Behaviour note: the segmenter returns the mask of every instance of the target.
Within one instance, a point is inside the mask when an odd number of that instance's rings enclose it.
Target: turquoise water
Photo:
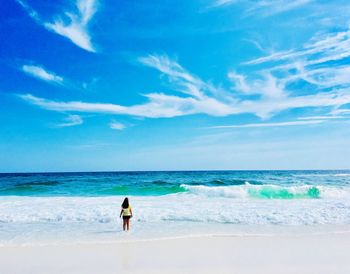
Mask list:
[[[225,187],[238,188],[248,185],[247,195],[252,198],[263,199],[319,198],[322,193],[321,187],[350,187],[350,171],[343,170],[341,171],[212,171],[180,172],[112,172],[90,173],[48,173],[26,174],[0,174],[0,196],[99,196],[122,195],[155,196],[192,191],[187,186]],[[301,187],[299,191],[295,191],[297,187]]]
[[[134,235],[185,235],[190,234],[241,231],[245,233],[253,227],[272,227],[346,226],[350,226],[350,171],[207,171],[185,172],[112,172],[90,173],[51,173],[29,174],[0,174],[0,244],[19,243],[19,244],[31,242],[35,239],[50,239],[54,241],[62,241],[69,238],[69,241],[81,241],[98,239],[115,240],[122,235],[119,213],[120,206],[125,196],[129,196],[133,211],[132,227]]]

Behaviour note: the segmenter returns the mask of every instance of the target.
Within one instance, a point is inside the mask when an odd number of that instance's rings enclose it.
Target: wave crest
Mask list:
[[[288,186],[266,185],[253,185],[246,183],[245,185],[237,186],[221,186],[211,187],[202,185],[198,186],[186,185],[185,184],[181,185],[188,193],[199,195],[204,195],[210,197],[241,198],[268,199],[306,199],[331,198],[350,196],[349,190],[344,189],[319,186],[310,186],[306,185],[298,186]]]

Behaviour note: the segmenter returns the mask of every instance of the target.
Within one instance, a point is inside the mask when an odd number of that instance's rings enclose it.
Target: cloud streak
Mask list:
[[[319,34],[314,36],[309,43],[306,44],[300,49],[295,50],[295,49],[283,51],[278,52],[246,62],[245,64],[260,64],[270,62],[279,62],[277,63],[285,62],[294,61],[298,59],[306,60],[305,63],[307,65],[316,65],[330,61],[335,61],[340,60],[346,58],[350,56],[350,29],[339,32],[319,35]],[[285,66],[281,68],[289,68],[291,67]]]
[[[77,0],[75,3],[75,10],[65,10],[60,14],[53,17],[53,20],[49,21],[45,21],[41,19],[40,15],[25,2],[21,0],[16,0],[26,11],[31,18],[37,23],[43,26],[48,30],[67,38],[73,43],[79,47],[90,52],[96,52],[96,48],[94,46],[91,41],[91,36],[88,29],[88,25],[96,12],[97,12],[98,3],[97,0]]]
[[[259,14],[261,16],[270,16],[281,13],[296,9],[312,2],[314,0],[297,0],[293,1],[285,0],[266,0],[252,1],[230,0],[215,0],[210,6],[211,8],[215,8],[241,4],[247,5],[246,10],[247,15]]]
[[[234,85],[234,89],[236,92],[240,92],[247,95],[251,95],[258,94],[265,98],[270,98],[275,99],[282,98],[287,96],[285,89],[285,83],[280,81],[269,72],[265,72],[261,74],[259,79],[254,79],[256,80],[249,81],[246,76],[237,73],[233,71],[228,73],[228,78],[232,81]]]
[[[299,117],[298,120],[318,120],[323,119],[321,120],[336,119],[346,119],[350,118],[350,117],[342,116],[306,116],[304,117]]]
[[[112,121],[109,125],[111,129],[117,130],[121,130],[120,131],[125,129],[127,127],[123,124],[115,121]]]
[[[58,84],[62,85],[64,81],[63,77],[59,76],[56,74],[52,72],[46,70],[43,66],[35,65],[22,65],[20,69],[27,74],[33,77],[44,81]]]
[[[208,7],[213,8],[221,7],[231,5],[238,2],[238,0],[216,0]]]
[[[214,89],[197,77],[191,74],[175,61],[171,60],[168,56],[164,55],[149,55],[147,56],[138,58],[139,62],[145,65],[156,69],[162,73],[168,76],[171,83],[174,84],[176,89],[182,93],[193,96],[197,98],[204,98],[204,90],[210,90]]]
[[[309,121],[291,121],[285,122],[265,123],[256,123],[239,125],[235,125],[215,126],[209,128],[215,129],[219,129],[238,128],[253,128],[272,127],[278,127],[297,126],[310,125],[319,124],[324,122],[324,120],[311,120]]]
[[[60,124],[58,124],[55,126],[59,128],[75,126],[83,124],[83,119],[78,115],[69,115],[65,120],[65,122]]]
[[[313,1],[314,0],[296,0],[292,1],[286,0],[261,0],[263,1],[259,1],[255,4],[252,4],[252,7],[247,10],[248,14],[253,14],[258,13],[263,15],[264,16],[269,16],[282,13],[285,12],[295,9],[299,8]]]
[[[330,93],[295,97],[286,99],[257,101],[247,100],[231,104],[222,102],[213,98],[208,98],[201,100],[189,97],[184,98],[162,94],[150,94],[146,95],[148,99],[146,103],[137,105],[125,106],[103,103],[89,103],[76,101],[64,102],[49,100],[33,96],[29,94],[25,95],[17,95],[27,102],[48,110],[59,111],[70,111],[96,113],[103,113],[151,118],[167,118],[195,114],[205,114],[213,116],[225,116],[235,114],[251,113],[264,118],[284,110],[295,108],[309,107],[340,106],[350,102],[350,94],[344,94],[340,92],[338,93]]]
[[[62,112],[68,111],[72,111],[94,113],[101,113],[123,115],[129,115],[138,117],[155,118],[168,118],[199,113],[204,113],[216,116],[223,116],[228,115],[231,111],[229,107],[213,99],[208,98],[207,100],[199,101],[193,98],[184,98],[162,94],[150,94],[146,95],[149,101],[143,104],[128,106],[124,106],[106,103],[89,103],[77,101],[64,102],[49,100],[37,97],[30,94],[25,95],[18,95],[19,97],[27,102],[40,107],[44,109]]]

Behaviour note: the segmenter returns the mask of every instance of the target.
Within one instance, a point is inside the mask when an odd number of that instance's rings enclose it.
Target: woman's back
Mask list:
[[[122,208],[123,212],[122,215],[125,216],[131,216],[131,206],[130,205],[126,208]]]

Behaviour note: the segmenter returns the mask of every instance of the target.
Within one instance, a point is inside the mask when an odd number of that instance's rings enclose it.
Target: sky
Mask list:
[[[0,27],[0,172],[102,171],[161,170],[194,170],[301,169],[350,169],[350,5],[347,0],[324,1],[308,0],[157,0],[153,1],[83,0],[46,1],[42,0],[11,0],[2,2]]]

